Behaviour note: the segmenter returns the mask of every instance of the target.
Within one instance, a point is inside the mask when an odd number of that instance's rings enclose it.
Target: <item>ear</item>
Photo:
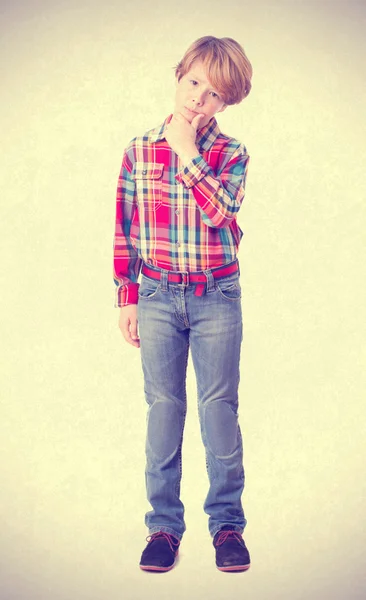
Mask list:
[[[222,112],[226,109],[228,105],[226,104],[225,104],[216,112]]]

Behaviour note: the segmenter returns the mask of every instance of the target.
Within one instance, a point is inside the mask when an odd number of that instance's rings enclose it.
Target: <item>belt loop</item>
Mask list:
[[[204,271],[205,276],[206,274],[207,282],[207,292],[211,292],[215,290],[215,285],[214,280],[211,269],[208,269]]]
[[[161,291],[166,292],[168,289],[167,285],[168,281],[168,271],[165,269],[161,269]]]

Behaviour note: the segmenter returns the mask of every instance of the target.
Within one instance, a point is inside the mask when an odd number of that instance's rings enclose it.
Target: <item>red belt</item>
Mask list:
[[[195,295],[202,296],[207,278],[204,272],[195,273],[185,272],[180,272],[168,271],[168,282],[177,283],[182,285],[185,287],[191,284],[200,284],[196,286]],[[211,270],[212,276],[217,279],[233,274],[239,270],[238,262],[235,262],[227,266],[217,268]],[[142,267],[142,273],[152,279],[161,280],[161,272],[150,268],[144,263]]]

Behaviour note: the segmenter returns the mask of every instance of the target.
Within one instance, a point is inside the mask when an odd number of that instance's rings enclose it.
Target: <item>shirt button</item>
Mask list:
[[[147,170],[143,169],[145,170],[142,170],[142,174],[145,175],[147,174]]]
[[[176,242],[176,246],[179,247],[180,247],[181,244],[178,242]]]
[[[180,214],[180,210],[178,209],[175,211],[176,215],[179,215]]]

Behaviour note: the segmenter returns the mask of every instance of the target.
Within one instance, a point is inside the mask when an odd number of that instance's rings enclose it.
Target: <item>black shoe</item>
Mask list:
[[[213,540],[213,544],[216,549],[216,565],[219,570],[224,571],[244,571],[250,568],[250,556],[243,539],[240,533],[232,529],[231,526],[224,526],[221,530],[216,533]]]
[[[168,533],[160,531],[147,537],[148,544],[142,554],[139,567],[144,570],[153,571],[167,571],[173,568],[179,550],[180,540]]]

